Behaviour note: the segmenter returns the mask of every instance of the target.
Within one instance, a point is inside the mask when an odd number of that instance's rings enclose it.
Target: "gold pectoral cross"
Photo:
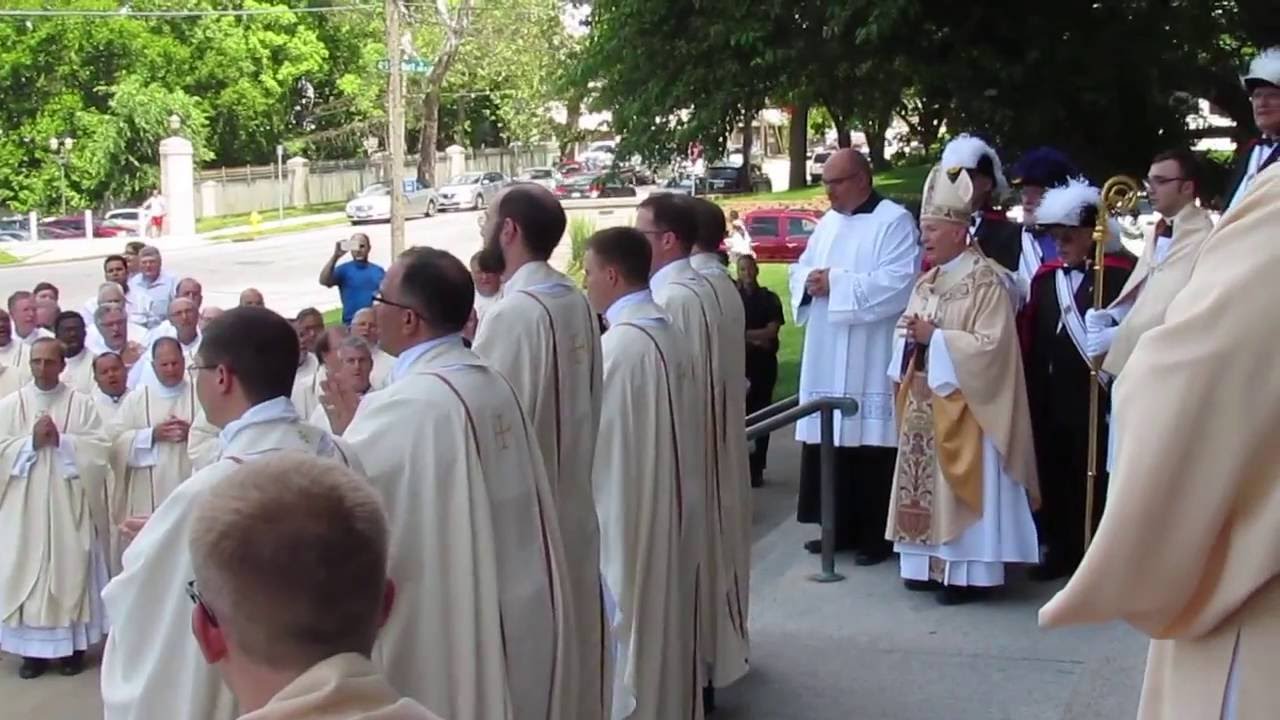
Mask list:
[[[495,417],[495,428],[494,433],[495,439],[501,450],[505,450],[509,448],[508,436],[510,435],[512,429],[510,424],[504,424],[504,416],[500,414]]]

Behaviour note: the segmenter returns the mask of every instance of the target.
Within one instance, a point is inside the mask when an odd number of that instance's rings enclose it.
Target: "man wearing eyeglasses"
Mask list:
[[[302,422],[290,400],[299,352],[297,335],[288,321],[263,308],[235,308],[207,325],[197,359],[190,371],[197,398],[210,426],[219,429],[217,460],[179,485],[149,518],[131,518],[122,530],[136,534],[123,559],[123,570],[101,594],[113,626],[104,654],[101,683],[105,714],[107,720],[138,720],[175,716],[223,720],[238,717],[234,701],[213,667],[208,666],[190,637],[191,608],[182,588],[194,575],[187,543],[195,505],[209,490],[244,463],[289,449],[358,468],[354,455],[329,433]]]
[[[361,397],[346,383],[327,381],[322,399],[333,429],[355,448],[390,514],[391,542],[390,570],[402,598],[381,635],[376,653],[394,686],[444,717],[499,720],[548,717],[571,716],[564,708],[580,699],[574,691],[579,669],[568,591],[567,565],[554,498],[526,411],[508,379],[463,345],[461,332],[471,313],[474,291],[468,267],[446,251],[421,246],[404,252],[389,270],[373,300],[381,347],[398,358],[386,388]]]
[[[1280,45],[1263,51],[1252,60],[1248,73],[1241,79],[1251,101],[1254,119],[1261,135],[1242,155],[1239,167],[1229,187],[1227,209],[1238,204],[1256,177],[1269,166],[1280,161]]]
[[[90,397],[63,385],[58,378],[64,367],[63,349],[55,339],[38,339],[31,347],[30,360],[32,383],[0,401],[0,465],[5,489],[0,490],[0,605],[5,611],[0,626],[0,651],[24,657],[18,675],[27,680],[45,673],[49,659],[60,659],[62,675],[77,675],[83,668],[84,652],[100,640],[107,627],[99,594],[107,579],[105,559],[106,539],[100,533],[108,444],[101,420]]]

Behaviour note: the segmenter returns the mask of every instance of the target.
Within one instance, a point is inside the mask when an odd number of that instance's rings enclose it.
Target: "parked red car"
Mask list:
[[[47,231],[54,233],[65,233],[66,237],[81,238],[85,236],[84,215],[71,215],[44,220],[40,223],[42,232]],[[99,218],[95,216],[94,220],[93,237],[112,237],[122,234],[127,234],[127,229],[111,225],[105,225],[100,222]]]
[[[795,263],[807,246],[807,240],[816,228],[821,213],[815,210],[801,209],[762,209],[749,212],[743,217],[758,263]]]

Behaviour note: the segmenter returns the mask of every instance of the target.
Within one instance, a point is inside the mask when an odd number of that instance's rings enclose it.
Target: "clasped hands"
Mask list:
[[[47,447],[57,447],[60,443],[60,437],[59,432],[52,418],[48,415],[42,415],[35,423],[33,427],[32,440],[33,448],[37,450]]]
[[[1090,358],[1096,358],[1106,354],[1110,349],[1118,328],[1118,320],[1113,314],[1104,309],[1100,310],[1088,309],[1085,314],[1083,319],[1086,331],[1086,351]]]
[[[153,438],[160,441],[165,442],[179,443],[187,441],[191,424],[181,419],[171,415],[159,424],[153,427]]]

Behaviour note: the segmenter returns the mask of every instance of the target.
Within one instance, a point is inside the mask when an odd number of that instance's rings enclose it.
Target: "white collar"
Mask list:
[[[153,392],[161,397],[168,398],[176,397],[189,392],[189,382],[185,379],[172,387],[164,385],[153,372],[152,377],[148,379],[146,386]]]
[[[660,289],[676,279],[681,274],[687,274],[693,271],[692,265],[688,257],[683,257],[675,260],[660,268],[651,275],[650,282],[650,289],[656,291]]]
[[[624,309],[630,306],[646,302],[652,302],[652,294],[650,290],[646,289],[641,289],[622,296],[615,300],[605,311],[605,320],[607,325],[612,326],[617,322],[617,316],[621,314]]]
[[[454,333],[425,341],[406,349],[399,354],[388,378],[388,384],[394,383],[405,375],[412,364],[423,355],[434,348],[449,343],[461,344],[462,337],[460,333]]]
[[[945,273],[954,271],[958,269],[966,253],[963,251],[955,257],[939,266],[941,272]]]
[[[113,397],[102,391],[100,385],[99,387],[95,382],[93,390],[96,398],[104,399],[113,405],[119,405],[128,393],[127,386],[124,393],[117,397]]]
[[[289,397],[276,397],[253,406],[238,418],[228,423],[219,434],[220,447],[225,450],[242,430],[252,426],[276,421],[298,422],[300,419]]]
[[[557,271],[544,261],[531,261],[521,265],[503,284],[498,296],[504,297],[510,292],[515,292],[526,289],[547,290],[561,286],[573,288],[572,281]]]
[[[43,396],[48,397],[60,394],[65,386],[60,382],[53,388],[49,390],[43,390],[40,388],[32,381],[31,385],[34,393],[38,396]]]

